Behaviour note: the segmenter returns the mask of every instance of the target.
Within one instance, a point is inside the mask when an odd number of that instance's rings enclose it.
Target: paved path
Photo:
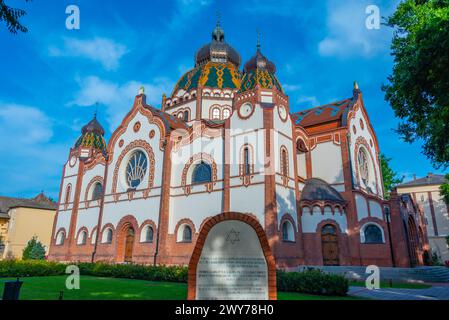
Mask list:
[[[363,287],[359,287],[351,286],[348,293],[350,295],[380,300],[449,300],[449,286],[434,286],[430,288],[426,289],[407,289],[385,288],[374,290],[369,290]]]

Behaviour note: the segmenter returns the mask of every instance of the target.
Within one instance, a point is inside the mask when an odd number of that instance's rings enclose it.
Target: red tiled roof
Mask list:
[[[310,109],[297,112],[292,114],[293,119],[296,125],[304,127],[312,126],[318,124],[338,120],[340,120],[343,113],[350,105],[353,99],[345,99],[339,101],[328,104]]]

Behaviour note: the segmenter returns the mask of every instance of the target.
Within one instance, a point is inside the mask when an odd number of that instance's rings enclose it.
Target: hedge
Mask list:
[[[182,282],[187,282],[187,267],[177,266],[154,266],[131,264],[118,264],[96,263],[71,263],[71,265],[77,265],[80,269],[80,274],[103,277],[124,278],[137,279],[153,281]],[[25,260],[5,260],[0,262],[0,277],[21,277],[48,276],[65,275],[67,264],[54,262]]]
[[[122,278],[136,279],[152,281],[180,282],[187,283],[188,268],[183,266],[165,266],[161,265],[155,266],[148,265],[128,264],[86,263],[72,263],[80,267],[80,275],[87,275],[103,277]],[[291,272],[277,271],[277,291],[294,292],[322,295],[345,296],[348,290],[348,280],[340,275],[327,274],[319,270],[308,270],[301,272]],[[17,260],[5,260],[0,262],[0,277],[19,277],[48,276],[65,275],[66,264],[55,262],[28,260],[29,261]]]
[[[325,273],[317,269],[310,269],[302,272],[291,272],[277,271],[277,285],[278,291],[295,292],[319,295],[346,296],[349,286],[349,282],[344,276]]]

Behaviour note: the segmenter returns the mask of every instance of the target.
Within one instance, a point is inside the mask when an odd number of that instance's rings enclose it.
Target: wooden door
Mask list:
[[[323,264],[326,265],[339,265],[339,255],[338,236],[335,227],[331,225],[327,225],[322,228],[321,237],[322,244]]]
[[[133,247],[134,241],[134,230],[133,228],[129,228],[127,231],[125,246],[125,254],[124,261],[127,262],[132,262]]]

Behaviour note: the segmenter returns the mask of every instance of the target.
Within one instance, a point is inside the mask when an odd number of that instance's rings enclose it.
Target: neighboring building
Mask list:
[[[161,110],[148,105],[143,88],[135,98],[134,104],[106,144],[104,131],[96,117],[83,127],[81,135],[69,152],[63,171],[57,214],[53,231],[50,259],[64,261],[100,261],[175,264],[188,264],[201,227],[217,214],[231,212],[254,217],[265,231],[278,267],[305,265],[354,265],[407,266],[423,264],[423,254],[428,244],[424,234],[419,247],[418,230],[422,223],[414,205],[406,204],[398,197],[390,201],[384,200],[378,142],[363,102],[362,94],[356,83],[351,97],[311,109],[295,112],[276,75],[276,66],[263,55],[259,43],[255,54],[240,71],[241,58],[237,51],[224,41],[224,31],[217,25],[212,35],[212,41],[197,50],[194,68],[181,77],[169,97],[163,96]]]
[[[397,192],[401,194],[408,193],[412,196],[415,202],[424,210],[426,221],[427,232],[431,249],[440,257],[442,261],[449,261],[449,247],[445,238],[449,235],[449,206],[444,202],[443,198],[440,194],[439,188],[442,184],[447,182],[444,175],[439,175],[430,173],[425,177],[417,179],[415,178],[411,181],[401,184],[397,186]]]
[[[0,197],[0,237],[3,244],[0,248],[0,259],[9,258],[21,258],[23,250],[30,239],[34,236],[46,247],[47,254],[50,246],[51,234],[56,211],[56,204],[50,200],[42,193],[31,199],[4,197]]]

